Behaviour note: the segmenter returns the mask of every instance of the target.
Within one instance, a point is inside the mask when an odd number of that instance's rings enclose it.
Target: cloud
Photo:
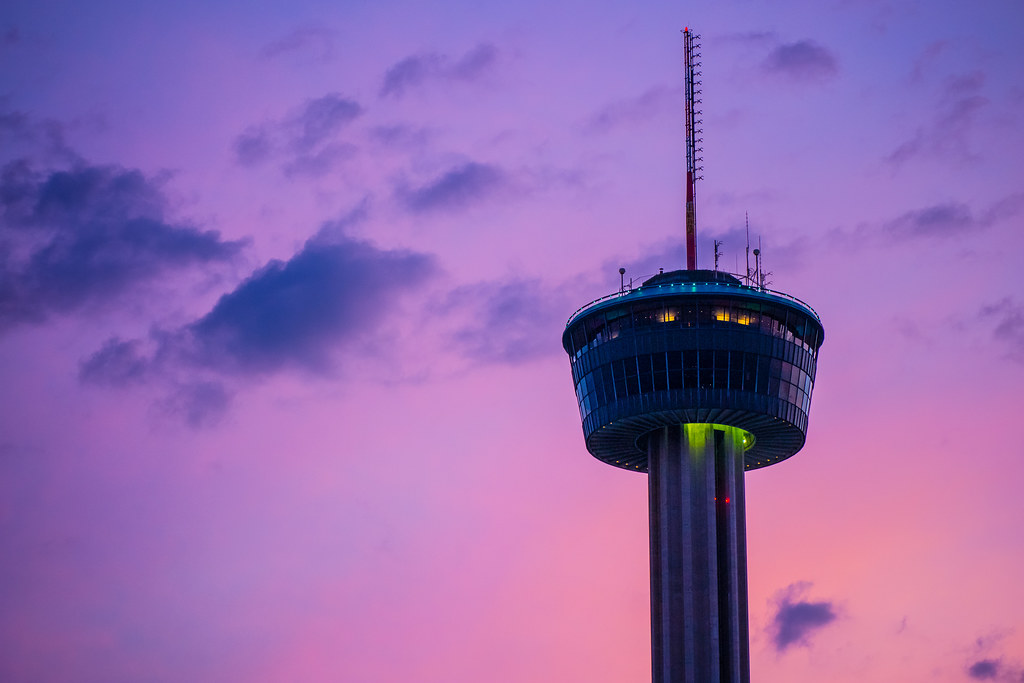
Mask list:
[[[828,49],[813,41],[806,39],[776,46],[762,63],[762,69],[767,73],[780,76],[795,82],[821,82],[835,77],[839,71],[838,60]]]
[[[411,188],[404,184],[400,184],[396,191],[398,197],[408,210],[417,213],[459,209],[494,195],[509,183],[508,175],[497,166],[475,162],[467,162],[449,170],[433,180],[418,187]]]
[[[336,35],[334,31],[323,27],[310,26],[295,29],[283,37],[266,45],[260,52],[261,56],[268,59],[272,59],[291,54],[305,54],[314,56],[318,61],[325,61],[331,57],[334,47]]]
[[[59,122],[51,120],[37,120],[22,112],[10,110],[0,110],[0,148],[6,152],[6,162],[24,155],[67,163],[78,160],[77,156],[66,143],[64,126]],[[0,98],[0,105],[4,104],[4,98]]]
[[[590,129],[603,132],[624,125],[634,125],[647,121],[661,113],[671,110],[681,111],[682,89],[662,86],[655,86],[635,97],[614,101],[603,107],[591,117],[588,125]]]
[[[440,309],[441,314],[456,314],[462,321],[451,336],[454,346],[466,357],[484,363],[520,364],[548,354],[560,355],[561,349],[558,341],[570,306],[557,290],[546,286],[538,280],[512,280],[503,282],[486,282],[460,287],[451,292]]]
[[[357,341],[372,339],[399,299],[427,282],[437,271],[431,255],[400,249],[381,249],[368,242],[346,237],[342,231],[365,216],[365,205],[360,205],[350,214],[325,225],[288,261],[272,260],[220,298],[209,312],[189,324],[170,330],[155,329],[148,340],[112,339],[81,363],[79,377],[83,382],[115,387],[153,380],[170,383],[174,388],[162,408],[185,417],[190,424],[203,425],[208,415],[227,408],[230,392],[223,382],[233,379],[251,379],[290,369],[324,373],[334,370],[339,351]]]
[[[984,659],[975,662],[967,668],[968,674],[972,679],[979,680],[991,680],[996,678],[1000,668],[1000,660]]]
[[[965,203],[953,201],[937,204],[921,209],[911,210],[890,221],[882,227],[885,231],[899,238],[934,238],[939,239],[959,236],[974,231],[983,230],[1018,216],[1024,208],[1024,192],[1004,196],[976,215]]]
[[[481,43],[455,61],[444,55],[432,52],[409,56],[392,65],[386,72],[379,93],[381,97],[401,97],[408,91],[422,86],[431,81],[445,82],[458,81],[470,82],[478,80],[489,72],[497,62],[498,50],[492,43]]]
[[[255,166],[269,159],[273,151],[273,145],[269,132],[263,127],[251,127],[237,136],[233,144],[236,161],[242,166]]]
[[[950,78],[945,81],[931,120],[918,128],[913,136],[896,147],[885,159],[888,163],[897,166],[917,157],[927,157],[963,161],[971,159],[975,156],[970,150],[969,137],[975,126],[979,114],[990,102],[982,93],[985,82],[984,73],[974,72]]]
[[[430,137],[430,133],[427,129],[403,124],[393,124],[391,125],[382,125],[373,127],[369,132],[372,139],[379,143],[390,147],[405,148],[422,147]]]
[[[256,166],[275,159],[281,162],[283,172],[289,176],[320,176],[326,174],[341,162],[355,156],[358,150],[355,144],[338,140],[340,133],[365,112],[364,108],[356,101],[337,93],[329,93],[323,96],[308,100],[286,117],[250,127],[238,135],[232,143],[236,163],[243,166]]]
[[[1024,363],[1024,305],[1017,303],[1009,298],[1005,298],[995,304],[983,306],[980,313],[982,319],[995,321],[993,336],[1001,343],[1009,347],[1009,355],[1013,359]]]
[[[947,41],[936,41],[929,44],[915,61],[910,74],[910,81],[913,83],[918,83],[922,81],[938,59],[949,47]]]
[[[950,202],[907,212],[886,225],[886,230],[899,237],[909,238],[916,237],[949,237],[967,232],[976,226],[976,221],[967,205],[957,202]]]
[[[101,349],[96,352],[80,365],[79,377],[87,382],[116,387],[121,387],[143,381],[149,374],[149,362],[141,352],[142,342],[138,340],[124,340],[114,337],[105,342]]]
[[[219,381],[195,381],[175,387],[173,391],[157,403],[157,408],[168,415],[180,417],[192,428],[212,427],[219,423],[229,408],[232,396],[230,391]]]
[[[335,92],[321,97],[309,100],[291,122],[297,129],[297,134],[293,137],[292,144],[298,151],[306,151],[315,147],[334,135],[344,126],[363,113],[363,109],[356,101],[343,97]]]
[[[424,282],[434,269],[432,259],[424,254],[400,250],[380,250],[368,243],[352,240],[329,244],[311,240],[301,251],[286,262],[272,261],[251,276],[232,292],[223,296],[209,313],[186,329],[194,360],[205,366],[245,374],[273,372],[289,366],[320,370],[330,366],[330,352],[343,343],[371,332],[389,309],[394,298]]]
[[[811,634],[837,619],[833,602],[813,602],[802,599],[811,586],[808,582],[801,582],[792,584],[778,592],[773,599],[776,611],[769,628],[774,646],[779,653],[794,645],[809,647]]]
[[[26,160],[9,163],[0,174],[0,329],[25,321],[41,321],[51,313],[72,311],[87,305],[99,305],[167,271],[231,260],[238,254],[244,243],[223,241],[217,231],[203,231],[188,225],[171,223],[166,219],[167,201],[157,180],[145,177],[141,172],[114,166],[79,165],[71,169],[46,173],[36,172]]]
[[[338,143],[324,146],[314,152],[298,154],[285,163],[282,169],[283,173],[289,178],[305,176],[310,177],[321,177],[329,173],[343,162],[354,157],[358,154],[358,147],[352,144]]]

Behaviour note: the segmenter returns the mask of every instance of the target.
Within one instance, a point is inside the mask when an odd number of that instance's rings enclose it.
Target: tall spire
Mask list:
[[[686,239],[687,269],[692,270],[696,269],[696,228],[695,183],[703,177],[698,175],[704,168],[698,164],[703,160],[697,155],[703,150],[696,145],[703,140],[697,136],[701,131],[697,128],[701,123],[697,106],[702,101],[696,98],[700,93],[697,67],[699,67],[700,49],[699,38],[688,27],[683,29],[684,39],[685,67],[685,112],[687,175],[686,202]]]

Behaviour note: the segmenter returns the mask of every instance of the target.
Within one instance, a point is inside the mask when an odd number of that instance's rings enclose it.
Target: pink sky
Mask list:
[[[1024,680],[1024,514],[1020,384],[1024,374],[1024,303],[1019,274],[1024,245],[1024,10],[1018,2],[468,2],[83,2],[14,0],[0,15],[0,681],[23,682],[636,682],[650,679],[646,478],[602,465],[585,451],[561,330],[574,309],[617,288],[619,265],[636,278],[683,266],[682,27],[703,35],[704,180],[698,186],[699,265],[710,268],[711,239],[724,239],[724,269],[742,268],[744,212],[776,288],[804,299],[819,312],[825,327],[806,448],[788,462],[747,475],[752,678],[763,683]]]

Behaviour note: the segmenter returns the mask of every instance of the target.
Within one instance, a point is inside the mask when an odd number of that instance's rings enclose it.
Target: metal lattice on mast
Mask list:
[[[697,97],[701,91],[699,87],[701,83],[697,78],[701,74],[697,69],[700,65],[700,50],[699,35],[695,35],[689,28],[684,28],[685,82],[685,116],[687,171],[686,206],[686,240],[687,270],[696,270],[696,227],[695,182],[704,178],[698,174],[704,170],[700,163],[704,160],[698,155],[704,150],[696,145],[703,141],[699,136],[702,131],[697,127],[702,123],[696,106],[702,102]]]

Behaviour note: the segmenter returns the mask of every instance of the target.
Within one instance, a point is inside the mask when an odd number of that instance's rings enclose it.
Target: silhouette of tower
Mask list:
[[[624,469],[649,473],[653,683],[746,683],[750,679],[746,565],[744,471],[774,464],[795,454],[804,445],[818,350],[823,340],[823,327],[815,311],[801,300],[766,288],[760,266],[740,278],[715,270],[696,270],[694,184],[698,177],[696,98],[695,37],[689,29],[684,30],[687,76],[687,269],[662,273],[585,305],[569,318],[561,342],[569,355],[587,450],[601,461]]]

